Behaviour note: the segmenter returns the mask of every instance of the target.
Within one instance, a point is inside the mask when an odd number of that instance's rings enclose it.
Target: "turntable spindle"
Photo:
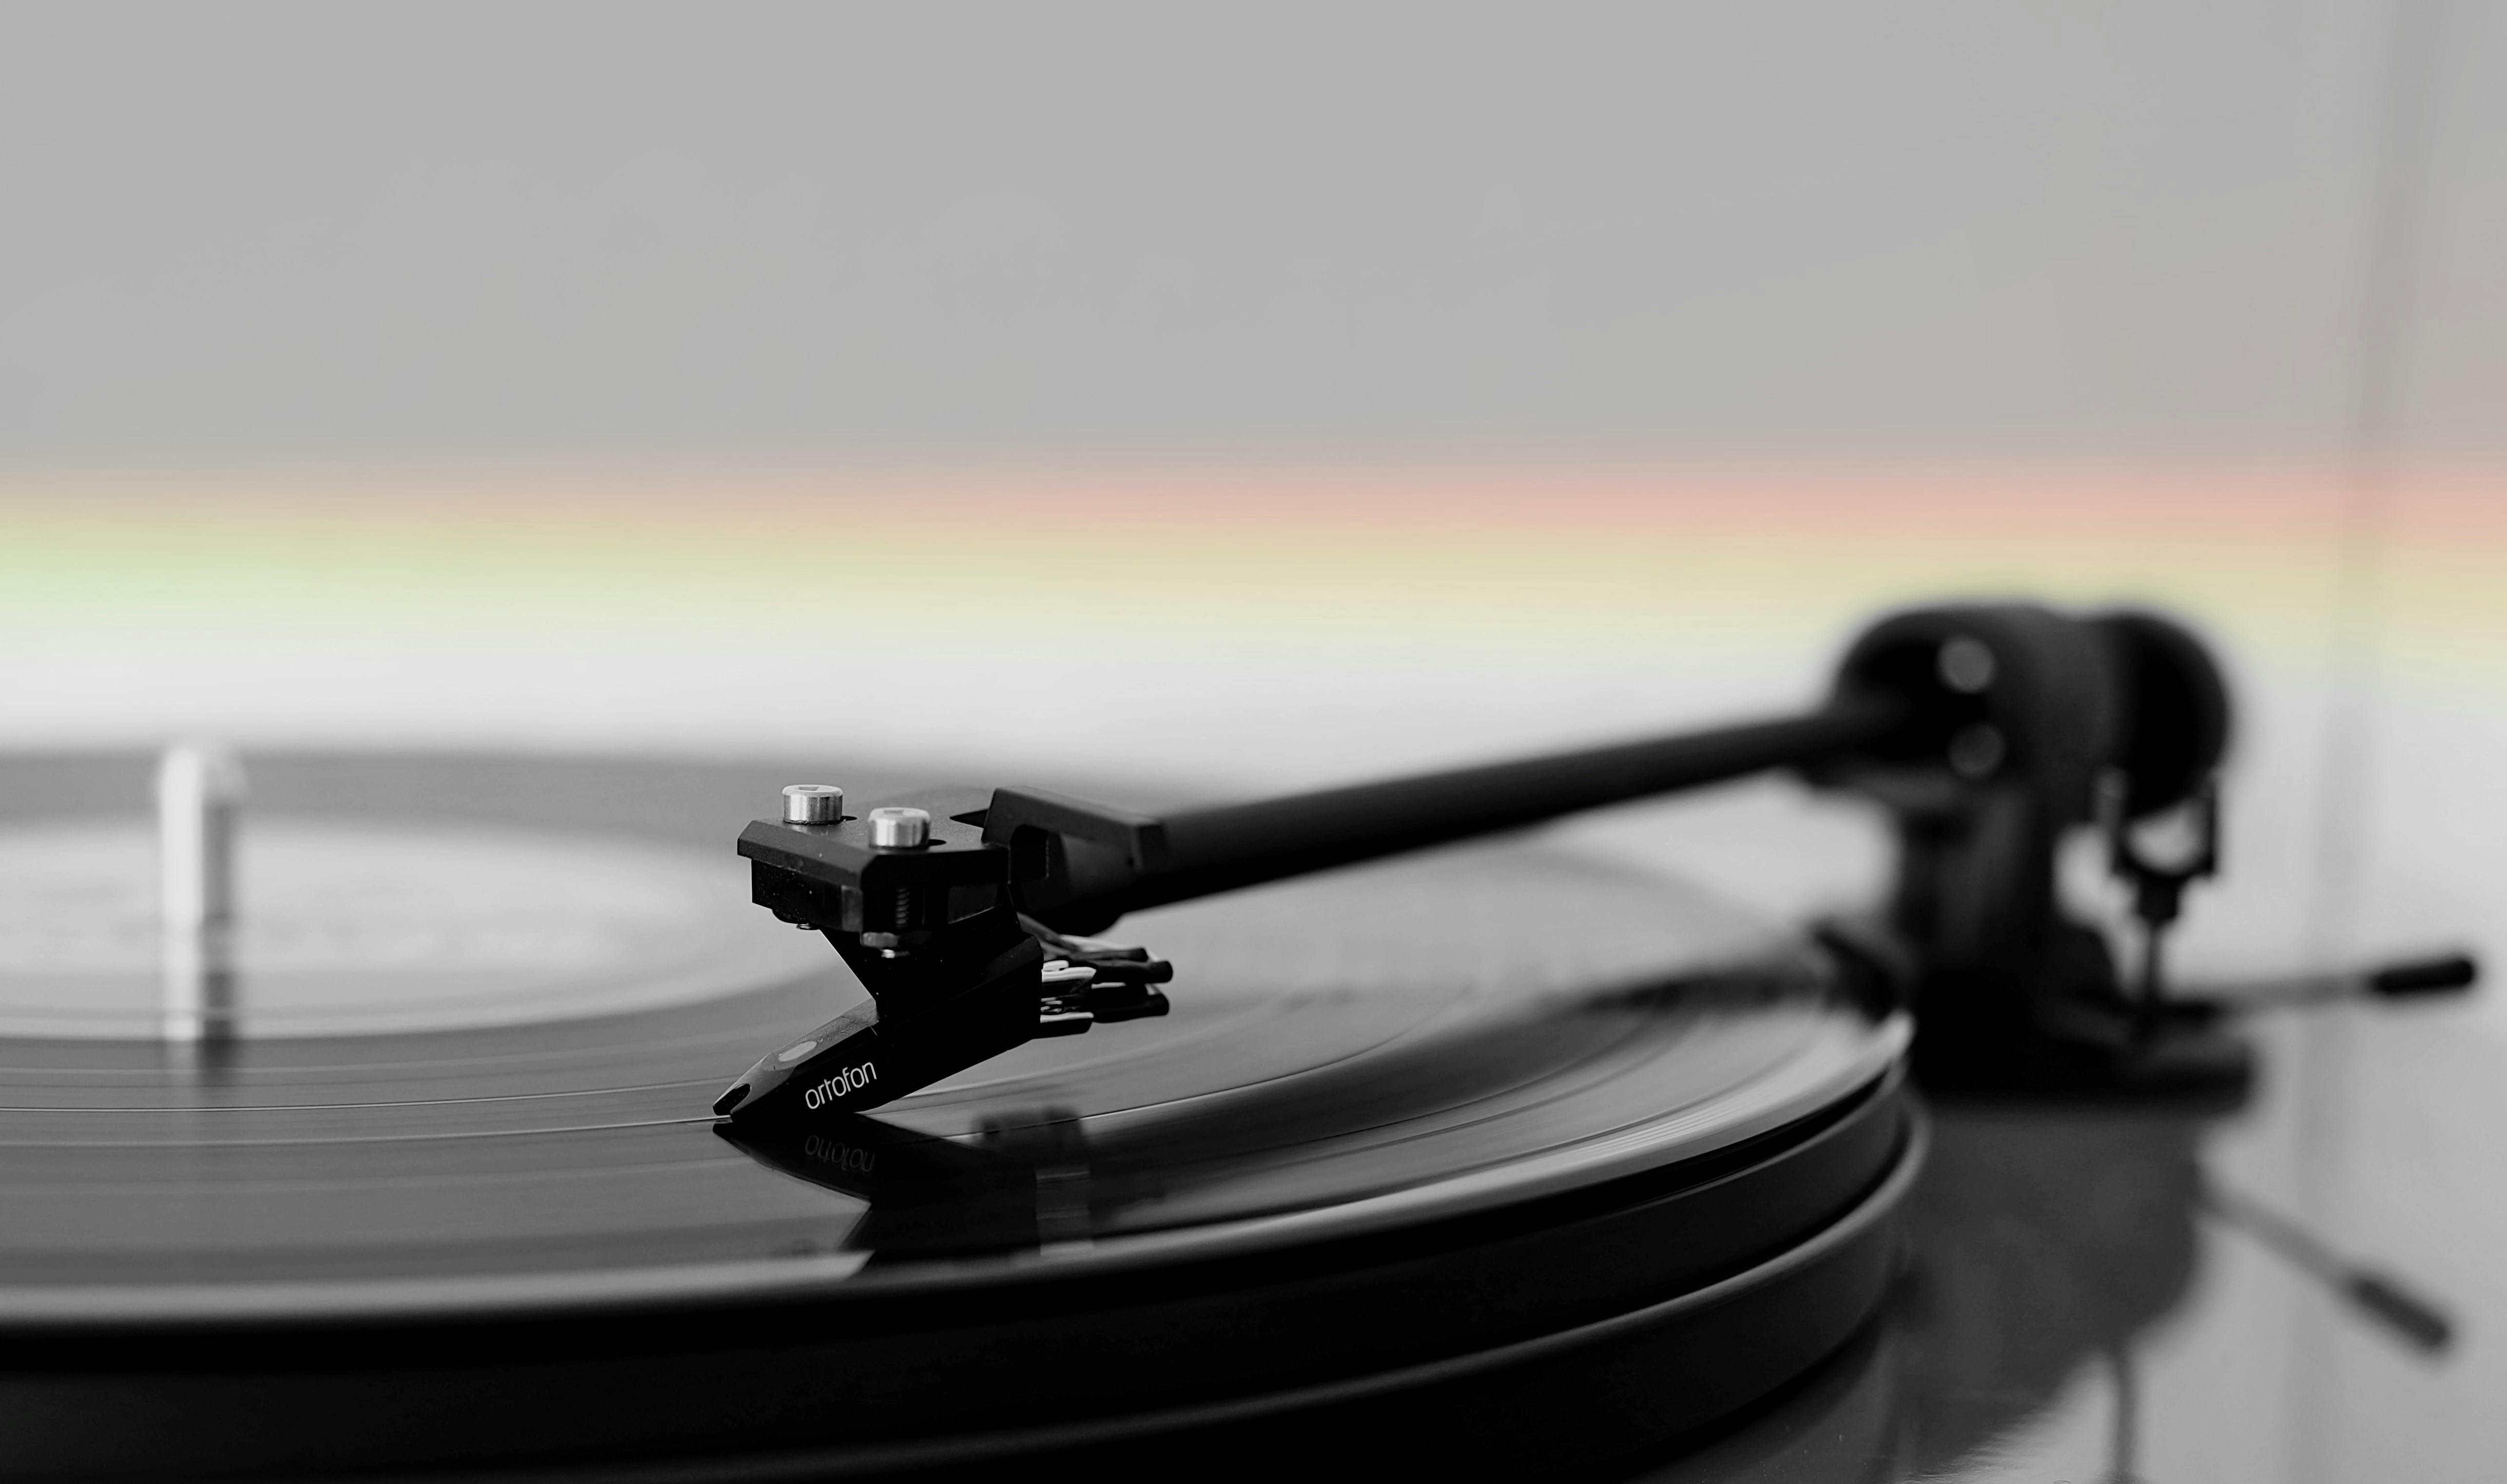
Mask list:
[[[168,748],[160,758],[155,786],[160,834],[163,952],[163,1033],[168,1041],[190,1042],[222,1038],[232,1032],[236,1011],[233,956],[236,913],[236,861],[240,806],[245,792],[243,772],[233,752],[211,743],[181,743]]]

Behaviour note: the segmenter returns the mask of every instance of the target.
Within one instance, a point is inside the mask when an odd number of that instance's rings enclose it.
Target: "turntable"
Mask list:
[[[2184,1297],[2195,1210],[2239,1225],[2425,1354],[2454,1342],[2440,1305],[2198,1171],[2201,1131],[2257,1096],[2241,1000],[2169,987],[2160,947],[2189,889],[2210,870],[2228,691],[2193,635],[2158,616],[1999,605],[1916,610],[1882,620],[1850,647],[1826,699],[1798,714],[1569,755],[1251,804],[1176,808],[1051,778],[969,793],[864,758],[818,784],[768,767],[542,757],[171,754],[149,820],[147,758],[24,756],[0,773],[0,1316],[18,1358],[0,1381],[1,1471],[86,1477],[854,1477],[1061,1466],[1228,1475],[1332,1466],[1812,1478],[1947,1467]],[[1561,814],[1770,768],[1876,801],[1900,832],[1899,886],[1870,919],[1792,925],[1518,831]],[[2055,850],[2093,829],[2136,895],[2138,967],[2058,902]],[[2010,1326],[2069,1252],[2122,1264],[2128,1295],[2073,1323]],[[2282,997],[2392,997],[2462,989],[2471,965],[2452,958],[2286,988]],[[2140,826],[2164,814],[2190,820],[2194,849],[2162,856]],[[2103,1180],[2121,1192],[2066,1222],[2063,1194]]]

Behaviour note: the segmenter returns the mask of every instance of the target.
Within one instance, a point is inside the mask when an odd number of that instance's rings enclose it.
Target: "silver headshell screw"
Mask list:
[[[794,784],[783,787],[783,822],[790,824],[830,824],[838,822],[843,815],[844,792],[840,786],[823,784]]]
[[[872,845],[881,848],[918,848],[926,845],[929,839],[930,816],[925,810],[907,807],[885,807],[872,809],[867,815]]]

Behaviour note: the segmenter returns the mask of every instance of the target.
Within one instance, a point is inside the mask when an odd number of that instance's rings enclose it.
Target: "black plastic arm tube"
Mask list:
[[[1126,912],[1538,823],[1560,815],[1786,767],[1811,767],[1869,749],[1890,734],[1904,716],[1901,704],[1887,698],[1845,698],[1808,714],[1512,762],[1148,817],[1038,794],[1004,789],[996,796],[987,838],[1004,838],[1025,825],[1060,836],[1064,851],[1052,883],[1025,883],[1026,909],[1047,922],[1082,930]]]

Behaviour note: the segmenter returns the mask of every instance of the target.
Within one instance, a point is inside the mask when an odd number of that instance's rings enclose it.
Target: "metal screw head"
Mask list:
[[[885,807],[872,809],[866,816],[873,846],[883,848],[917,848],[926,845],[929,836],[930,816],[925,810],[906,807]]]
[[[844,792],[840,786],[821,784],[794,784],[783,787],[783,821],[792,824],[828,824],[838,822],[843,815]]]

